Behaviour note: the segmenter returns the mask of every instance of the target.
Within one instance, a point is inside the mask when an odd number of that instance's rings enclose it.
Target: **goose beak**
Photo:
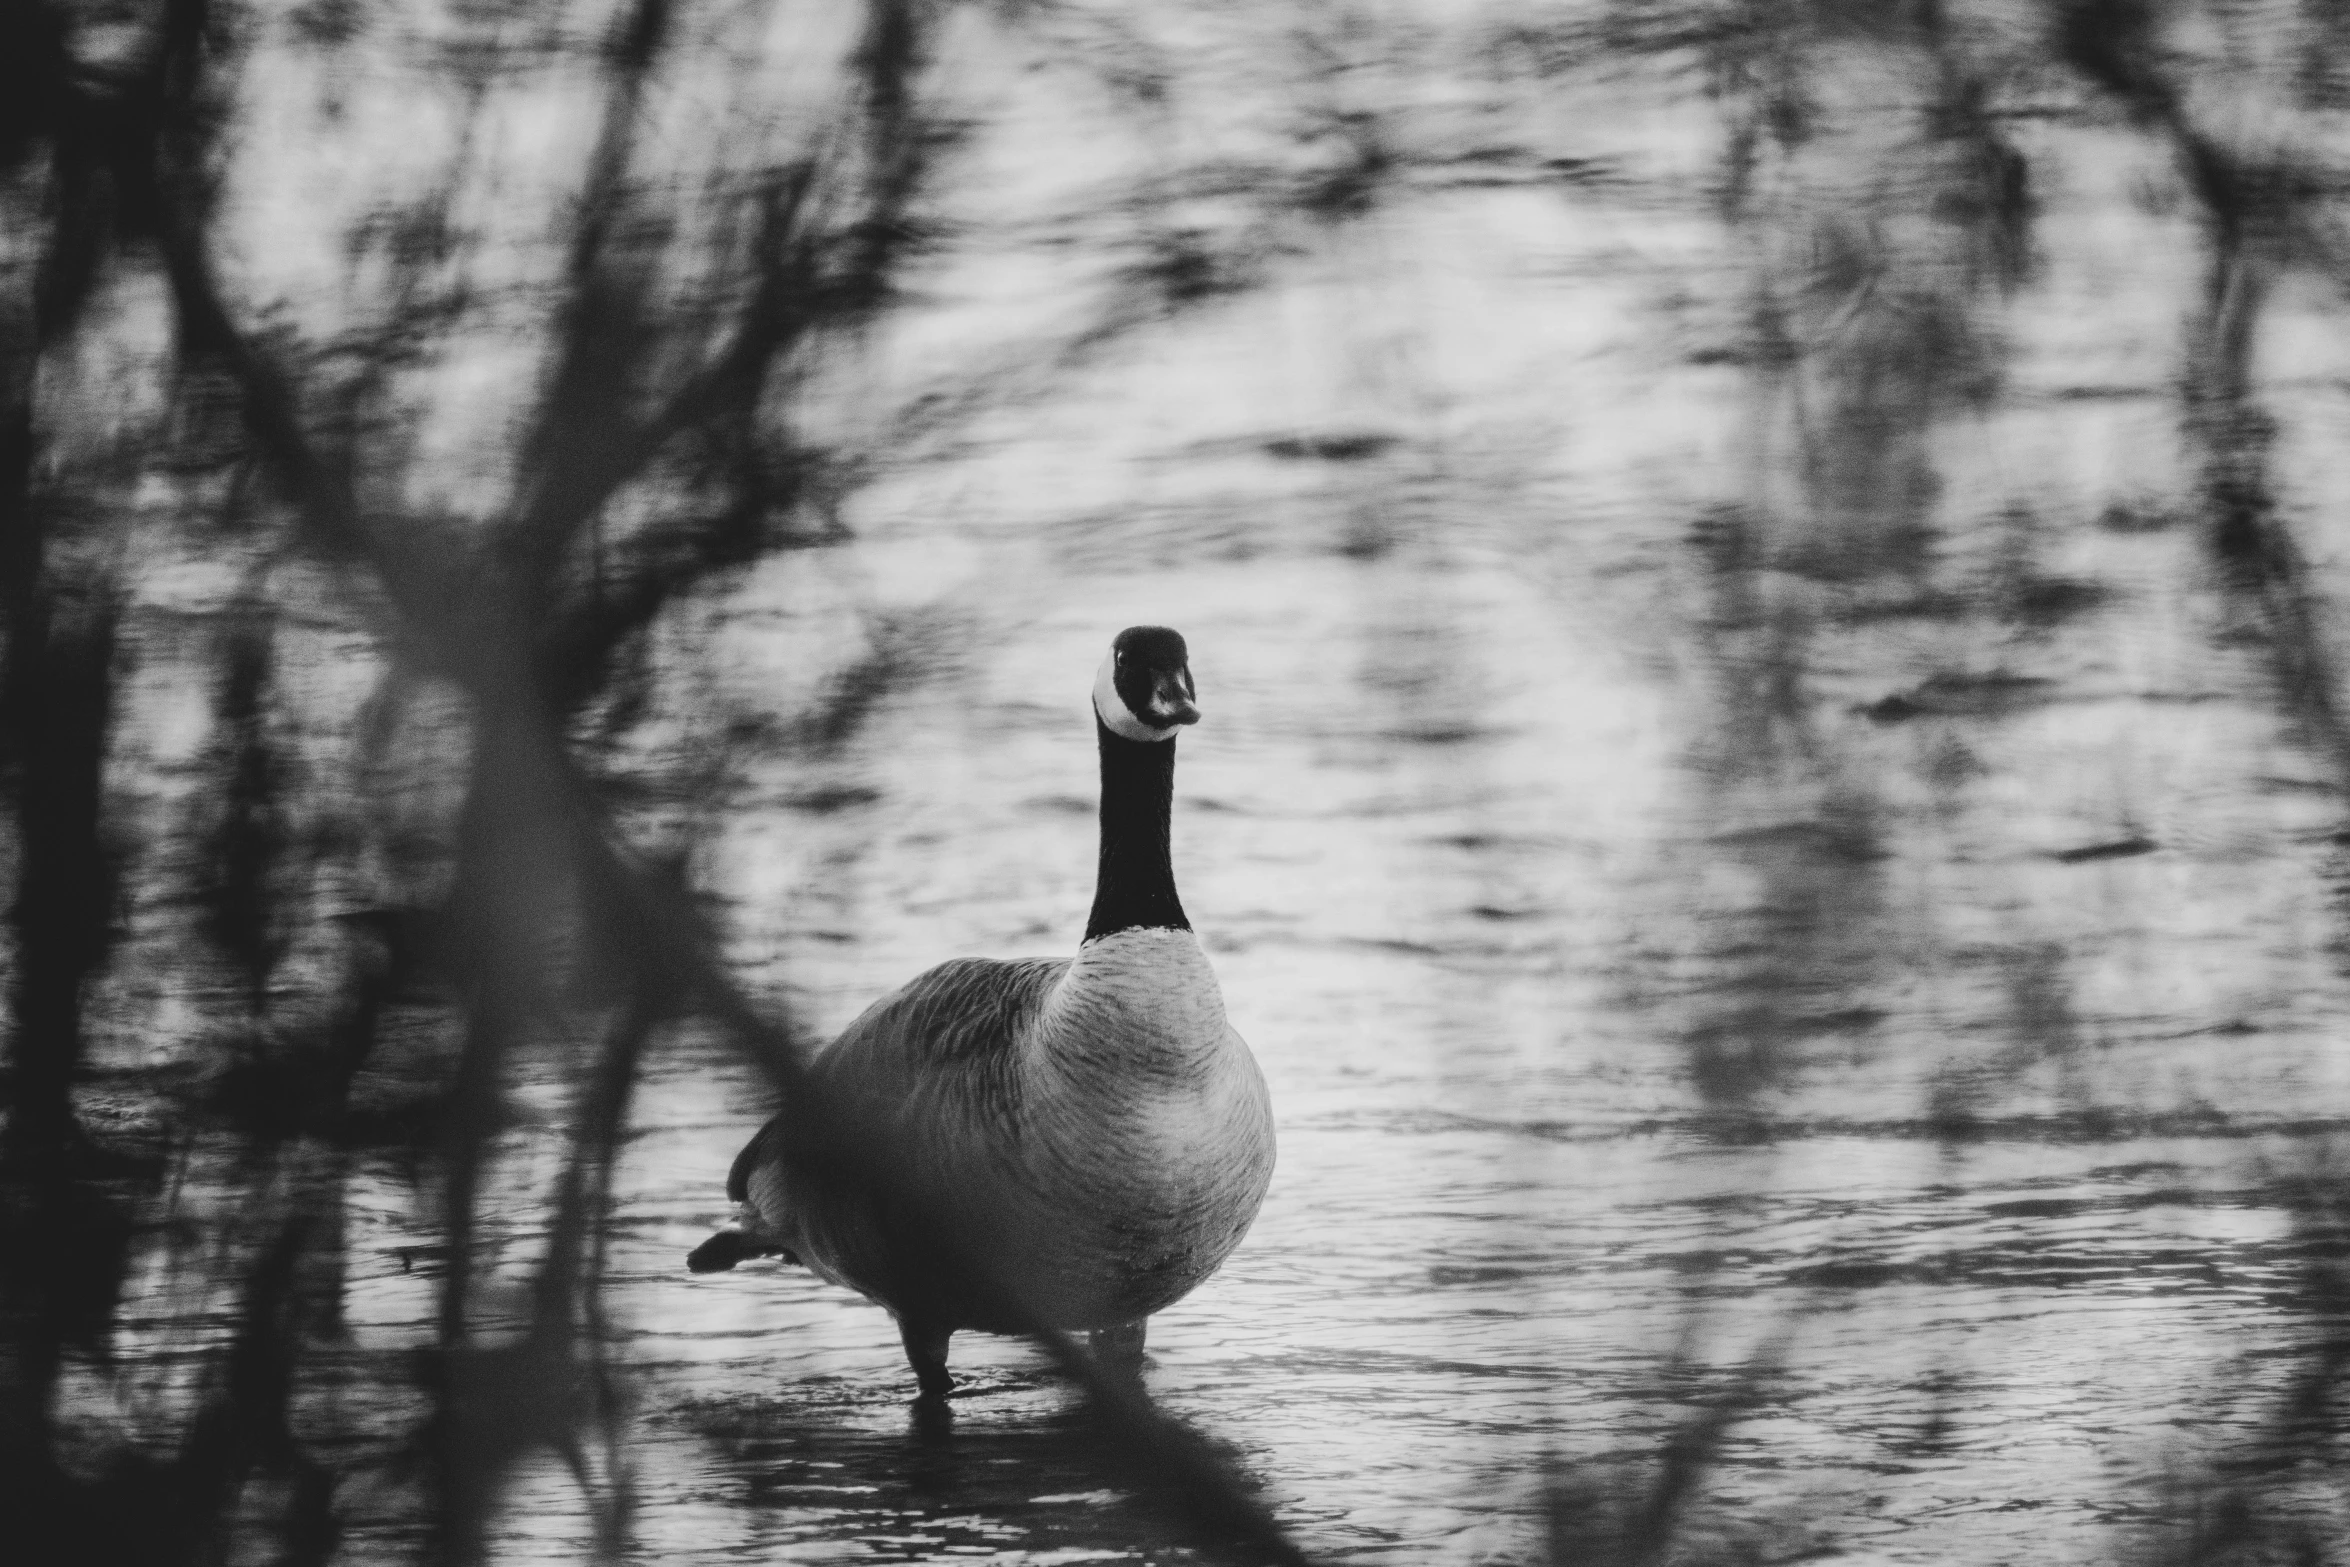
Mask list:
[[[1194,699],[1194,688],[1188,668],[1154,673],[1152,694],[1145,720],[1153,726],[1163,728],[1189,725],[1198,722],[1201,716]]]

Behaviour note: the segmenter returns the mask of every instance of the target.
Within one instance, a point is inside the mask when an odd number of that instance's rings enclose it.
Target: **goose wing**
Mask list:
[[[847,1142],[870,1152],[885,1147],[897,1168],[927,1165],[950,1143],[984,1139],[1016,1118],[1019,1106],[1018,1048],[1068,961],[1044,958],[1019,960],[959,959],[932,968],[865,1010],[812,1063],[811,1088],[762,1127],[735,1159],[726,1184],[730,1200],[751,1203],[756,1173],[782,1165],[787,1148],[806,1153]]]

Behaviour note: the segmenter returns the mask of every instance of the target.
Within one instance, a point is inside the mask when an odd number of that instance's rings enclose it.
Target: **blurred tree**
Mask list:
[[[24,1536],[76,1540],[91,1559],[326,1558],[339,1539],[337,1450],[407,1456],[438,1560],[481,1559],[506,1475],[534,1449],[558,1454],[585,1488],[605,1553],[623,1548],[630,1506],[620,1395],[605,1366],[598,1294],[610,1172],[643,1054],[659,1027],[689,1008],[715,1018],[787,1082],[803,1043],[718,966],[682,873],[722,739],[621,762],[613,740],[647,716],[648,637],[665,614],[758,558],[832,537],[826,457],[794,440],[794,391],[827,344],[851,339],[887,307],[924,230],[915,208],[947,131],[920,90],[937,7],[890,0],[813,11],[796,33],[760,4],[308,4],[280,12],[194,0],[25,0],[0,13],[0,469],[0,776],[12,813],[7,1117],[0,1169],[0,1510]],[[421,1421],[405,1434],[337,1427],[344,1189],[354,1148],[404,1144],[438,1204],[439,1311]],[[176,1310],[208,1306],[239,1324],[209,1347],[176,1448],[151,1431],[96,1428],[61,1405],[74,1356],[102,1362],[135,1228],[202,1238],[166,1255]],[[574,1058],[566,1156],[519,1333],[487,1332],[479,1205],[513,1058],[527,1048]],[[87,1125],[98,1039],[125,1026],[127,975],[107,966],[125,933],[203,1017],[212,1055],[181,1081],[173,1118],[125,1144]],[[142,735],[120,732],[125,690],[185,664],[210,665],[212,737],[159,815]],[[1223,1492],[1242,1529],[1287,1550],[1210,1454],[1127,1393],[1104,1389],[1103,1418],[1164,1483]],[[357,709],[320,707],[320,628],[374,684]],[[189,647],[155,603],[194,582],[227,582]],[[672,773],[629,797],[683,802],[624,830],[606,800],[631,767]],[[808,729],[838,738],[875,695],[864,678]],[[416,1097],[353,1099],[362,1072],[388,1068]]]

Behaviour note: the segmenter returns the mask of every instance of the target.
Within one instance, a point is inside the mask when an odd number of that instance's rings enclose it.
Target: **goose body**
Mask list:
[[[1168,836],[1175,730],[1197,719],[1182,638],[1147,626],[1120,634],[1093,694],[1102,761],[1101,852],[1093,917],[1074,958],[960,959],[929,970],[861,1014],[812,1064],[809,1084],[738,1155],[727,1184],[739,1218],[688,1259],[697,1272],[729,1266],[747,1256],[776,1251],[892,1310],[925,1395],[944,1393],[947,1340],[958,1329],[1008,1333],[1033,1324],[1093,1332],[1097,1348],[1138,1354],[1144,1319],[1185,1296],[1219,1267],[1252,1223],[1274,1167],[1274,1133],[1267,1089],[1249,1049],[1227,1020],[1217,981],[1174,892]]]

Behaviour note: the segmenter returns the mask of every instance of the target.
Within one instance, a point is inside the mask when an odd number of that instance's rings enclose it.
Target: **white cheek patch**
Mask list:
[[[1104,725],[1120,737],[1135,741],[1156,742],[1171,738],[1180,726],[1153,727],[1135,716],[1118,693],[1115,686],[1116,656],[1114,652],[1104,660],[1098,673],[1093,692],[1093,707]]]

